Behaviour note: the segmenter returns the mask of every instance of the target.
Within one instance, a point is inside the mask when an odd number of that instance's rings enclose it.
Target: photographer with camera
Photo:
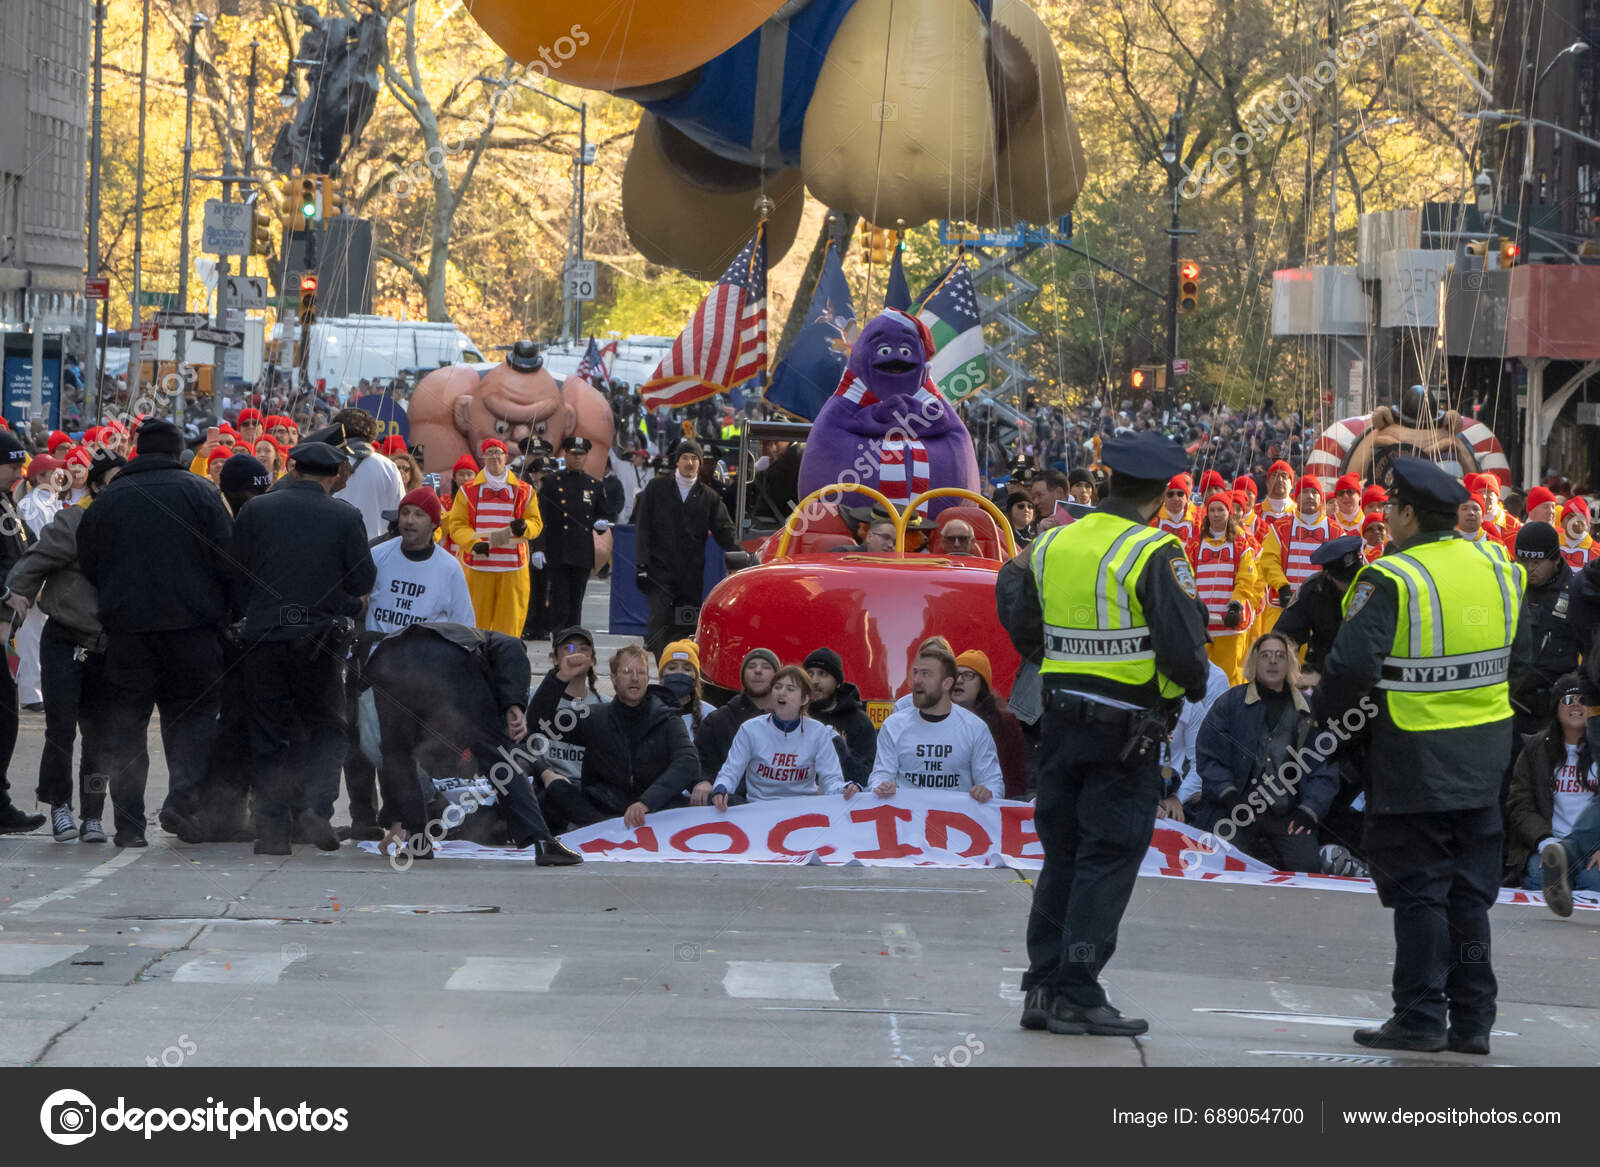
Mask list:
[[[321,850],[336,850],[340,842],[330,823],[345,752],[344,662],[361,599],[372,591],[377,575],[360,512],[329,496],[342,462],[339,452],[321,442],[306,442],[290,451],[288,477],[274,490],[245,504],[235,524],[233,543],[238,604],[245,611],[246,691],[250,707],[250,741],[257,783],[255,853],[290,855],[291,841],[314,842]]]

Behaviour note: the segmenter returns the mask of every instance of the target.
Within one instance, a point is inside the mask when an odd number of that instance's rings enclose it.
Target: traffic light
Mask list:
[[[302,229],[316,224],[321,219],[321,189],[319,175],[303,175],[292,184],[292,202],[291,229]]]
[[[1180,262],[1179,311],[1185,313],[1195,310],[1198,303],[1198,291],[1201,271],[1197,262],[1189,260]]]
[[[1520,248],[1514,241],[1506,240],[1500,244],[1499,252],[1501,269],[1508,269],[1516,265],[1521,257]]]
[[[274,218],[270,205],[264,202],[259,196],[252,209],[251,233],[249,255],[270,255],[272,248],[272,230]]]
[[[1133,389],[1140,390],[1144,388],[1146,383],[1146,374],[1144,368],[1135,368],[1131,374],[1130,382]]]
[[[1488,240],[1478,240],[1466,242],[1465,249],[1467,255],[1481,259],[1486,259],[1488,248]]]
[[[318,279],[316,275],[308,273],[300,276],[300,292],[298,318],[301,327],[306,328],[316,321],[316,297],[318,285]]]
[[[342,192],[337,188],[333,179],[323,175],[320,181],[321,203],[320,217],[324,219],[343,216],[347,213]]]

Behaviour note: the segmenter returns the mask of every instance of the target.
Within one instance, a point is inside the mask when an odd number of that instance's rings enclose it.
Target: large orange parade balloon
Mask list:
[[[784,0],[605,0],[584,4],[549,3],[536,0],[468,0],[467,7],[474,19],[506,53],[557,81],[586,88],[608,90],[653,84],[679,76],[734,46],[783,6]]]

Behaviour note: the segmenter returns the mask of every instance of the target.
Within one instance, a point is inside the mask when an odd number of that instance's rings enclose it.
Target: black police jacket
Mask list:
[[[289,480],[288,484],[246,502],[235,522],[232,553],[236,568],[235,587],[239,606],[246,612],[245,636],[251,640],[283,641],[324,629],[336,619],[359,613],[359,598],[370,593],[377,577],[360,511],[347,503],[333,498],[314,480]]]
[[[1399,607],[1397,584],[1381,571],[1365,571],[1355,586],[1371,584],[1374,589],[1354,613],[1346,617],[1325,662],[1314,700],[1320,722],[1326,727],[1333,718],[1350,734],[1371,727],[1365,777],[1369,796],[1366,814],[1407,814],[1481,809],[1498,803],[1503,775],[1513,756],[1512,717],[1479,726],[1408,732],[1397,727],[1387,713],[1387,702],[1373,692],[1385,659],[1393,650]],[[1514,691],[1521,683],[1531,655],[1527,622],[1519,618],[1510,661],[1509,684]],[[1424,533],[1401,547],[1403,551],[1430,541],[1459,537],[1454,531]]]
[[[88,508],[78,530],[79,569],[97,590],[101,623],[110,635],[182,631],[223,627],[228,622],[231,569],[228,559],[232,522],[216,488],[208,480],[180,467],[172,457],[146,454],[133,458]]]
[[[1575,577],[1569,565],[1562,559],[1557,573],[1542,587],[1528,586],[1524,596],[1521,622],[1528,630],[1531,656],[1528,669],[1511,684],[1510,696],[1514,711],[1525,717],[1544,719],[1553,715],[1555,708],[1550,689],[1553,682],[1566,673],[1578,671],[1582,652],[1578,629],[1570,619],[1571,592]]]
[[[1308,669],[1320,670],[1342,623],[1342,606],[1343,592],[1325,571],[1319,571],[1301,585],[1288,608],[1284,609],[1274,628],[1306,648],[1305,664]]]
[[[543,518],[542,547],[549,563],[590,570],[594,565],[593,525],[598,520],[615,518],[601,481],[581,470],[570,468],[546,476],[539,492],[540,511]]]

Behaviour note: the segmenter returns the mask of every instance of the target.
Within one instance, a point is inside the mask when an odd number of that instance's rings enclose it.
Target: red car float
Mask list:
[[[1007,698],[1020,661],[998,619],[994,594],[996,573],[1017,548],[1007,520],[992,502],[973,492],[947,486],[911,498],[903,512],[874,489],[851,484],[848,493],[869,495],[896,520],[896,550],[878,553],[832,551],[857,542],[835,501],[846,489],[832,484],[812,492],[795,507],[783,530],[761,542],[758,565],[733,573],[715,586],[702,605],[697,635],[708,700],[739,691],[741,663],[750,649],[769,648],[785,663],[800,663],[814,648],[829,646],[841,655],[846,679],[857,686],[875,725],[888,715],[896,698],[909,691],[909,671],[918,645],[930,635],[944,635],[957,653],[977,648],[989,655],[996,694]],[[939,512],[926,552],[905,552],[907,524],[923,500],[954,495],[964,500]],[[977,555],[956,557],[943,553],[942,528],[955,519],[965,520],[976,533]]]

